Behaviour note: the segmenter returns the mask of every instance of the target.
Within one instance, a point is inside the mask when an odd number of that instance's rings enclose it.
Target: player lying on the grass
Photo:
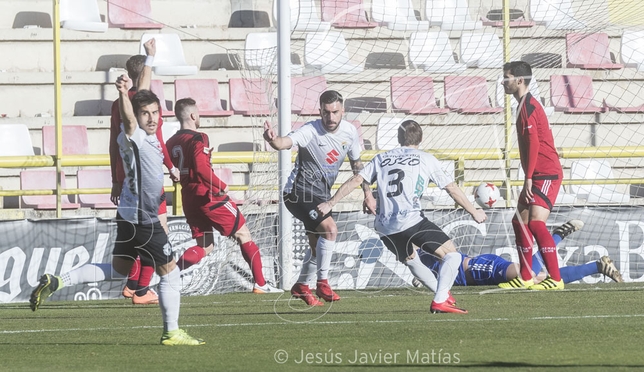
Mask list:
[[[196,102],[190,98],[182,98],[175,103],[175,114],[181,125],[181,129],[166,142],[172,154],[172,162],[179,169],[184,213],[192,232],[192,237],[197,241],[197,245],[187,249],[177,261],[179,268],[183,270],[197,263],[214,249],[213,227],[223,236],[234,238],[240,247],[243,258],[249,265],[255,282],[253,292],[257,294],[274,293],[282,293],[283,291],[266,282],[262,270],[262,263],[259,248],[252,239],[250,231],[240,210],[227,194],[228,186],[215,175],[211,163],[211,148],[207,134],[196,130],[200,127],[200,117]]]
[[[137,255],[151,263],[160,277],[158,295],[163,321],[163,333],[161,339],[162,345],[203,345],[205,341],[190,336],[178,326],[181,296],[180,291],[180,273],[172,254],[172,250],[166,233],[159,222],[158,213],[163,186],[163,156],[156,132],[158,128],[159,101],[155,94],[147,90],[141,90],[134,95],[131,101],[128,95],[128,86],[129,78],[123,74],[115,83],[119,93],[119,105],[124,128],[118,139],[121,156],[126,175],[119,199],[116,221],[117,225],[117,237],[112,253],[112,263],[89,263],[58,276],[44,273],[30,297],[30,306],[33,311],[37,310],[44,300],[63,287],[102,281],[125,280]]]
[[[494,254],[486,254],[471,256],[461,253],[463,260],[454,284],[461,286],[496,285],[507,282],[514,283],[519,276],[519,265]],[[612,260],[607,256],[603,256],[599,260],[578,266],[568,266],[560,268],[561,276],[565,284],[580,280],[587,276],[600,273],[609,277],[616,282],[623,282],[621,275],[614,265]],[[583,222],[579,220],[572,220],[554,229],[552,236],[556,245],[568,236],[583,227]],[[538,252],[533,255],[532,266],[534,282],[539,283],[547,277],[547,273],[542,270],[541,259]],[[423,251],[418,249],[421,261],[434,272],[437,272],[440,264],[440,259]],[[417,287],[423,285],[415,278],[413,284]],[[524,288],[518,282],[515,288]]]
[[[463,192],[454,181],[452,176],[445,173],[434,156],[418,149],[424,135],[419,124],[412,120],[405,120],[398,129],[398,141],[401,147],[377,155],[357,174],[344,183],[329,201],[318,205],[317,209],[320,214],[329,213],[334,205],[365,181],[370,184],[376,182],[378,194],[377,201],[370,192],[365,194],[365,208],[368,213],[375,214],[375,230],[381,234],[381,240],[390,251],[396,255],[397,259],[408,267],[412,273],[435,293],[430,309],[431,313],[454,313],[467,314],[466,310],[456,307],[455,300],[449,292],[453,284],[462,262],[462,257],[456,250],[455,244],[443,230],[423,215],[420,203],[420,199],[429,182],[434,182],[440,189],[445,189],[455,202],[465,209],[477,223],[483,223],[487,218],[485,212],[474,207]],[[441,258],[437,277],[419,259],[415,252],[414,245]]]

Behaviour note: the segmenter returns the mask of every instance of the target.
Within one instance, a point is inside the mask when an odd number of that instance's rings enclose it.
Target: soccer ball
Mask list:
[[[494,205],[501,197],[499,189],[495,185],[491,183],[483,182],[475,189],[475,200],[478,205],[485,209],[492,208]]]

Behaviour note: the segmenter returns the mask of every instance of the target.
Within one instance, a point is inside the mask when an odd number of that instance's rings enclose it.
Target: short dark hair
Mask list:
[[[527,85],[528,87],[532,78],[532,70],[530,64],[524,61],[513,61],[505,63],[503,67],[503,71],[509,71],[509,73],[515,77],[521,77],[524,79],[526,87]]]
[[[160,102],[157,96],[152,92],[148,90],[139,90],[131,99],[132,104],[134,113],[138,114],[141,108],[150,104],[155,103],[160,107]]]
[[[144,55],[134,55],[127,60],[126,64],[126,68],[128,75],[132,81],[135,86],[137,81],[145,65],[145,61],[147,57]]]
[[[423,132],[421,127],[416,121],[412,120],[406,120],[401,123],[398,129],[398,141],[401,146],[415,146],[419,145],[422,141],[423,137]]]
[[[196,102],[194,99],[190,98],[184,98],[179,100],[175,103],[175,107],[174,109],[175,113],[175,117],[180,121],[182,121],[182,117],[184,117],[186,109],[189,107],[196,106]]]
[[[334,90],[327,90],[321,94],[319,100],[320,106],[323,106],[325,104],[331,104],[335,102],[339,102],[342,104],[344,100],[342,95],[338,92]]]

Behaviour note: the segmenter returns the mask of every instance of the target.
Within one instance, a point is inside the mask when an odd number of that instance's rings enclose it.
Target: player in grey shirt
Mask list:
[[[320,109],[321,119],[310,122],[286,136],[280,137],[267,124],[263,137],[275,150],[283,150],[298,146],[297,160],[284,190],[284,198],[287,209],[298,219],[303,222],[306,229],[311,249],[306,252],[299,278],[291,290],[292,296],[303,299],[310,306],[324,305],[312,295],[310,288],[317,268],[316,295],[326,301],[337,301],[341,298],[332,290],[328,282],[328,274],[338,229],[329,211],[320,215],[316,210],[316,206],[330,198],[330,192],[344,159],[348,156],[354,174],[358,173],[361,169],[359,136],[355,127],[350,123],[342,119],[344,113],[343,98],[340,93],[329,89],[320,95]],[[370,192],[367,185],[364,192]]]
[[[471,204],[464,193],[454,182],[452,176],[444,173],[435,157],[418,149],[423,134],[420,125],[412,120],[405,120],[398,129],[398,140],[402,147],[379,154],[366,165],[362,171],[343,184],[332,198],[328,202],[322,203],[317,208],[319,213],[326,213],[345,196],[366,180],[369,184],[377,182],[378,196],[377,202],[371,194],[365,194],[366,202],[369,212],[376,215],[375,228],[381,235],[381,239],[390,251],[396,255],[398,260],[404,263],[418,279],[436,294],[430,308],[432,313],[457,313],[466,314],[467,311],[454,306],[455,302],[449,291],[457,275],[462,259],[453,242],[439,227],[423,216],[420,199],[429,182],[433,182],[440,188],[446,190],[453,199],[469,213],[476,222],[481,223],[486,219],[485,213]],[[442,262],[437,279],[434,275],[420,260],[414,249],[414,245],[425,251],[441,258]]]

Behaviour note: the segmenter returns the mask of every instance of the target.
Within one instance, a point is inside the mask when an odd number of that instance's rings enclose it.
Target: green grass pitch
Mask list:
[[[0,370],[5,371],[327,371],[355,369],[362,371],[415,370],[513,370],[544,371],[554,369],[589,371],[644,369],[644,293],[640,283],[596,285],[568,285],[563,292],[501,291],[492,287],[454,288],[453,293],[459,305],[469,310],[469,315],[429,314],[431,297],[428,292],[409,288],[374,291],[339,291],[342,301],[319,308],[307,308],[303,302],[286,295],[256,295],[245,293],[182,298],[180,323],[190,334],[205,339],[206,345],[195,347],[168,347],[159,345],[161,331],[161,315],[157,306],[134,306],[127,300],[80,302],[45,302],[37,312],[31,312],[27,303],[0,305]]]

